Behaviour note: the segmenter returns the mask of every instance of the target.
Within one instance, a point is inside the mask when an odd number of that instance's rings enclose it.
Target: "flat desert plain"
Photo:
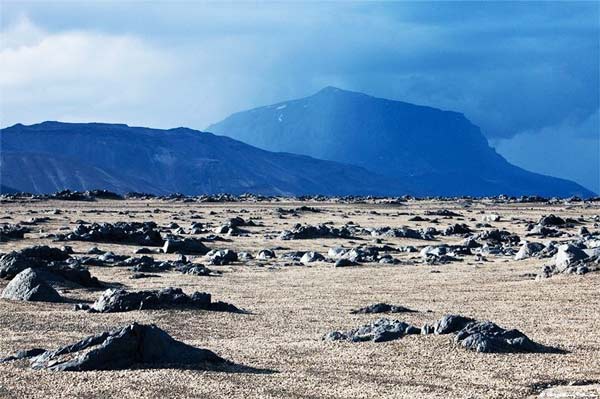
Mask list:
[[[414,229],[433,227],[440,230],[457,223],[466,223],[475,235],[494,228],[517,234],[523,240],[542,242],[575,240],[582,225],[592,233],[598,232],[599,203],[512,203],[487,200],[412,200],[401,203],[279,200],[231,202],[190,202],[154,199],[78,201],[12,199],[1,202],[0,222],[15,224],[36,217],[49,218],[34,225],[24,238],[0,243],[0,252],[6,253],[34,245],[72,246],[74,258],[86,256],[91,247],[133,257],[140,246],[101,242],[68,241],[56,242],[51,234],[69,233],[82,221],[93,223],[154,221],[164,233],[173,232],[175,222],[187,232],[192,222],[203,223],[208,232],[188,236],[201,239],[236,215],[256,223],[239,236],[220,235],[225,240],[203,242],[211,249],[230,249],[256,256],[261,249],[274,249],[276,259],[239,261],[226,265],[210,265],[204,256],[187,256],[192,262],[201,263],[222,274],[211,276],[188,275],[174,270],[158,273],[159,277],[131,279],[132,271],[122,266],[88,266],[91,274],[104,282],[118,283],[128,290],[146,290],[177,287],[190,294],[199,290],[250,312],[245,314],[198,310],[139,310],[117,313],[91,313],[73,310],[74,303],[95,301],[103,291],[80,288],[59,291],[68,303],[54,303],[0,300],[0,358],[28,348],[54,349],[132,322],[157,325],[179,341],[211,350],[226,359],[249,368],[209,370],[179,367],[136,367],[123,370],[73,372],[30,369],[28,359],[0,363],[0,398],[142,398],[149,397],[242,398],[448,398],[599,397],[600,365],[600,272],[561,274],[541,279],[535,278],[544,264],[552,263],[552,257],[515,260],[514,254],[465,255],[444,264],[427,264],[417,252],[389,251],[398,264],[363,262],[356,266],[338,267],[327,256],[329,248],[377,245],[399,248],[461,243],[467,235],[436,235],[433,240],[359,234],[352,237],[282,240],[278,235],[300,223],[307,226],[325,223],[339,227],[350,223],[363,229],[407,226]],[[333,330],[350,330],[383,317],[402,320],[419,327],[436,321],[446,314],[459,314],[481,320],[490,320],[503,327],[517,329],[536,342],[561,349],[565,353],[478,353],[456,344],[453,335],[409,335],[387,342],[325,341],[322,336]],[[578,224],[560,227],[561,238],[527,237],[527,224],[549,214],[578,220]],[[380,302],[404,306],[417,312],[385,314],[351,314],[351,310]],[[327,259],[305,264],[280,257],[290,251],[318,251]],[[157,253],[148,255],[158,260],[175,260],[181,255]],[[477,227],[486,214],[501,216],[486,227]],[[430,215],[444,209],[460,215],[451,217]],[[419,215],[425,221],[409,221]],[[2,290],[9,280],[0,280]]]

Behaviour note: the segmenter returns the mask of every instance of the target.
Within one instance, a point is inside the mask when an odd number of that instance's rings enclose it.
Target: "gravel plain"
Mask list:
[[[187,310],[136,311],[123,313],[95,314],[73,311],[73,304],[30,303],[0,300],[0,357],[32,347],[55,348],[133,321],[156,324],[177,339],[210,350],[236,363],[257,369],[253,372],[185,370],[175,368],[85,372],[29,371],[26,360],[0,364],[0,398],[147,398],[160,397],[239,398],[514,398],[535,397],[600,397],[598,385],[543,391],[547,386],[600,382],[600,273],[557,276],[539,281],[533,277],[549,259],[532,258],[515,262],[512,256],[487,256],[485,262],[473,256],[443,266],[419,263],[418,253],[402,253],[393,255],[403,263],[398,265],[363,264],[355,267],[335,268],[329,261],[289,267],[280,259],[207,267],[223,272],[219,277],[201,277],[172,272],[162,273],[160,278],[130,279],[131,272],[125,267],[89,267],[93,275],[104,281],[121,283],[130,289],[156,289],[173,286],[188,292],[206,291],[216,298],[250,310],[251,315]],[[211,248],[229,248],[254,254],[265,248],[275,248],[277,254],[292,250],[317,251],[325,255],[330,247],[372,243],[373,237],[317,239],[282,241],[276,235],[297,223],[312,224],[331,222],[338,227],[350,221],[363,227],[401,226],[442,228],[461,221],[474,228],[484,214],[500,214],[502,220],[491,224],[525,237],[525,221],[534,221],[547,214],[584,219],[589,231],[597,231],[592,218],[600,213],[598,203],[495,203],[491,201],[410,201],[399,204],[376,203],[300,202],[285,200],[258,202],[204,203],[159,200],[37,201],[2,201],[0,216],[3,223],[13,223],[44,215],[51,219],[37,225],[24,239],[0,243],[2,253],[36,244],[71,245],[77,257],[93,247],[133,256],[136,246],[72,241],[59,243],[43,236],[72,229],[79,218],[89,222],[154,221],[163,227],[174,221],[186,229],[194,220],[214,228],[234,216],[255,220],[260,226],[246,228],[248,236],[227,238],[231,241],[205,243]],[[566,354],[483,354],[456,347],[450,335],[409,336],[386,343],[323,342],[322,335],[332,330],[348,330],[376,319],[379,315],[351,314],[350,310],[378,302],[405,306],[419,312],[389,315],[418,326],[454,312],[522,331],[535,341],[567,350]],[[379,245],[423,247],[432,243],[420,240],[384,237]],[[101,292],[76,289],[61,293],[73,301],[92,301]],[[425,216],[426,211],[446,209],[462,214],[460,218]],[[292,209],[305,205],[321,210],[282,216],[277,208]],[[438,219],[438,223],[407,221],[415,215]],[[440,237],[436,243],[458,243],[462,237]],[[175,259],[178,255],[154,254],[156,259]],[[576,235],[576,227],[564,230]],[[0,290],[8,283],[0,279]],[[193,260],[205,264],[201,256]]]

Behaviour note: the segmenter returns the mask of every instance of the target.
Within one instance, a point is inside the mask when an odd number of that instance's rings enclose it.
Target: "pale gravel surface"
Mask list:
[[[132,288],[182,287],[188,294],[196,290],[211,292],[216,300],[224,300],[254,312],[250,315],[197,311],[141,311],[113,314],[92,314],[72,311],[70,304],[43,304],[0,301],[0,357],[24,348],[40,347],[53,348],[131,321],[156,324],[181,341],[209,349],[234,362],[266,370],[256,374],[173,369],[67,373],[27,370],[25,361],[0,365],[0,397],[13,398],[131,398],[160,397],[247,398],[393,398],[523,398],[534,394],[533,385],[557,381],[600,380],[600,273],[577,276],[561,276],[538,282],[522,275],[536,272],[546,260],[535,259],[517,262],[508,257],[489,257],[491,262],[478,263],[470,256],[465,262],[439,266],[414,265],[392,266],[369,265],[335,270],[330,263],[319,263],[311,267],[274,267],[282,261],[272,260],[266,266],[248,265],[213,267],[224,272],[221,277],[194,277],[172,272],[155,279],[130,280],[126,268],[90,268],[93,274],[106,281],[118,281]],[[571,217],[600,215],[598,205],[497,205],[477,203],[468,211],[457,203],[417,202],[402,206],[283,203],[186,204],[156,201],[100,201],[92,203],[47,201],[31,203],[1,203],[0,216],[12,216],[2,222],[25,220],[57,208],[64,210],[63,215],[49,215],[53,220],[35,227],[49,233],[64,225],[73,228],[76,218],[88,221],[153,220],[164,226],[174,220],[186,229],[191,222],[189,210],[195,210],[215,226],[245,208],[242,218],[259,217],[264,227],[249,228],[252,236],[235,238],[230,243],[211,243],[207,245],[256,252],[260,249],[276,246],[327,253],[327,248],[348,242],[340,239],[283,241],[263,238],[264,232],[275,234],[299,221],[306,223],[333,221],[336,227],[351,220],[364,227],[413,225],[403,213],[422,214],[426,209],[449,208],[472,218],[481,219],[479,211],[532,220],[548,212]],[[410,336],[388,343],[334,343],[321,341],[322,335],[334,329],[349,329],[376,319],[377,315],[350,315],[349,310],[380,301],[402,305],[420,312],[392,316],[420,326],[447,313],[459,313],[520,330],[536,341],[568,350],[568,354],[477,354],[454,346],[450,336]],[[138,247],[82,242],[54,243],[33,233],[26,240],[0,243],[0,253],[38,243],[73,246],[76,251],[85,251],[93,246],[129,255]],[[273,216],[276,207],[296,207],[306,204],[325,210],[321,213],[304,213],[301,218]],[[64,294],[70,298],[93,299],[100,293],[77,290]],[[386,239],[392,245],[429,244],[420,240]],[[522,235],[524,224],[492,223]],[[162,209],[161,213],[135,213],[134,219],[116,212],[124,210],[139,211]],[[457,221],[440,218],[439,228]],[[83,212],[92,209],[103,210],[97,214]],[[415,255],[398,255],[401,260]],[[8,283],[0,280],[0,289]]]

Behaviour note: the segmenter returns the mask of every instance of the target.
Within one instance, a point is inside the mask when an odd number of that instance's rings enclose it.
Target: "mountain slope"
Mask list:
[[[388,195],[407,192],[406,187],[359,167],[298,155],[265,151],[229,138],[184,128],[166,130],[132,127],[120,124],[45,122],[37,125],[25,126],[19,124],[0,130],[0,184],[19,190],[38,193],[54,191],[66,188],[80,190],[99,188],[120,192],[135,191],[158,193],[180,192],[188,195],[227,192],[236,194],[246,192],[266,194],[325,194],[334,195],[367,194]]]
[[[210,131],[228,136],[271,151],[287,151],[360,166],[380,174],[400,179],[413,187],[420,195],[491,195],[502,194],[517,195],[528,194],[568,196],[572,195],[591,196],[592,192],[573,182],[532,173],[510,164],[491,148],[479,128],[459,113],[374,97],[359,93],[328,87],[309,97],[280,103],[234,114],[222,121],[209,127]]]

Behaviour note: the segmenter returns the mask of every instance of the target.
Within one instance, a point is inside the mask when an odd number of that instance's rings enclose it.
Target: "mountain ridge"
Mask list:
[[[591,196],[593,192],[573,182],[527,171],[509,163],[491,147],[479,128],[462,113],[376,97],[327,86],[313,95],[234,113],[220,122],[211,125],[206,129],[273,151],[288,151],[324,159],[353,164],[382,175],[406,181],[422,194],[439,195],[471,195],[478,196],[504,194],[514,195],[535,194],[550,196]]]
[[[406,191],[399,183],[352,165],[320,160],[302,155],[271,152],[254,147],[230,138],[186,128],[160,129],[133,127],[123,124],[89,123],[69,123],[48,121],[28,126],[19,124],[0,130],[0,181],[2,185],[20,191],[39,193],[68,189],[81,190],[100,188],[118,192],[135,191],[162,194],[177,192],[190,195],[201,194],[253,192],[263,194],[293,195],[298,194],[371,194],[388,195],[398,191]]]

